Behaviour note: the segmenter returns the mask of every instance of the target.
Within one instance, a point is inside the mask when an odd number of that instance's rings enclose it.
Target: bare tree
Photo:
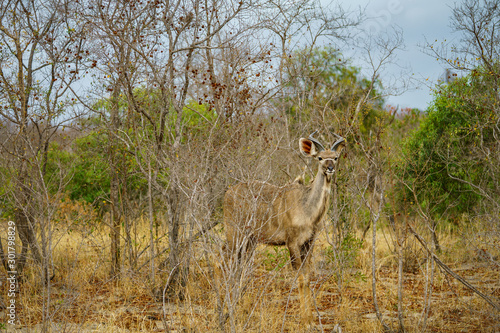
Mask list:
[[[4,181],[13,184],[10,193],[15,210],[15,214],[22,246],[22,253],[18,268],[20,272],[24,268],[28,246],[31,250],[35,261],[41,263],[50,259],[50,254],[46,252],[48,244],[40,245],[36,238],[35,229],[42,228],[42,242],[46,242],[47,232],[46,225],[41,221],[51,216],[44,216],[48,211],[42,207],[51,203],[45,178],[47,170],[49,146],[59,132],[79,115],[66,113],[74,103],[69,93],[69,87],[81,77],[80,69],[85,51],[83,41],[84,26],[78,27],[75,21],[70,18],[70,4],[65,2],[9,1],[2,4],[0,15],[1,21],[0,25],[2,42],[0,64],[0,97],[2,122],[8,124],[7,133],[2,144],[2,154],[5,161],[11,160],[8,170],[12,171]],[[37,194],[45,197],[36,199]],[[46,271],[43,276],[47,278]]]
[[[51,300],[51,278],[54,274],[52,252],[56,241],[54,234],[54,218],[64,192],[68,172],[56,158],[50,159],[49,154],[56,139],[60,139],[79,116],[74,107],[74,97],[69,89],[84,75],[81,71],[86,55],[84,36],[86,26],[80,24],[72,13],[73,3],[68,1],[5,1],[0,6],[0,120],[4,125],[0,153],[3,172],[0,179],[15,222],[21,245],[21,251],[17,261],[17,272],[22,275],[28,263],[35,263],[29,268],[38,271],[43,287],[43,320],[44,330],[52,317]],[[27,254],[30,249],[31,257]]]

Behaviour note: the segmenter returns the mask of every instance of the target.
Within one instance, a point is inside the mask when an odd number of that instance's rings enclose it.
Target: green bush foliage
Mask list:
[[[490,83],[487,76],[475,73],[440,86],[436,90],[434,99],[418,129],[413,132],[403,144],[403,151],[399,175],[406,185],[400,200],[412,203],[416,198],[424,208],[428,208],[434,214],[441,215],[448,212],[451,216],[471,211],[475,206],[480,198],[473,185],[489,180],[484,179],[485,156],[478,151],[478,147],[494,144],[492,128],[494,124],[494,113],[486,107],[495,100],[495,89]]]

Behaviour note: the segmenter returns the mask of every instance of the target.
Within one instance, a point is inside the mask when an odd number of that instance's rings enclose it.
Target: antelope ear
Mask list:
[[[301,152],[306,156],[311,157],[315,157],[318,153],[318,152],[314,143],[310,140],[305,138],[301,138],[299,141],[299,147]]]

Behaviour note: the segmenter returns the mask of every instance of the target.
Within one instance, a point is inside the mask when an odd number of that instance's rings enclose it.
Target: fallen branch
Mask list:
[[[408,223],[409,230],[415,237],[438,265],[446,272],[464,285],[486,301],[488,303],[498,311],[500,311],[500,306],[491,300],[489,297],[482,293],[467,281],[463,278],[454,272],[437,257],[428,247],[425,241],[419,234],[415,232],[413,228]]]

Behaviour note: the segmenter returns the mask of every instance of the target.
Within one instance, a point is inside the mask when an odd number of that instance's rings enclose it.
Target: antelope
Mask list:
[[[311,292],[309,288],[310,276],[310,264],[314,239],[322,219],[328,210],[332,178],[342,151],[346,144],[343,138],[335,134],[338,139],[330,149],[326,149],[322,144],[313,137],[315,131],[307,138],[300,138],[299,143],[299,149],[305,156],[315,158],[319,163],[318,170],[313,182],[307,187],[300,180],[281,187],[258,181],[237,184],[226,192],[223,205],[227,247],[228,252],[237,255],[240,261],[242,254],[253,251],[258,243],[282,246],[288,246],[292,267],[298,274],[298,287],[301,303],[302,320],[309,325],[313,320]]]

